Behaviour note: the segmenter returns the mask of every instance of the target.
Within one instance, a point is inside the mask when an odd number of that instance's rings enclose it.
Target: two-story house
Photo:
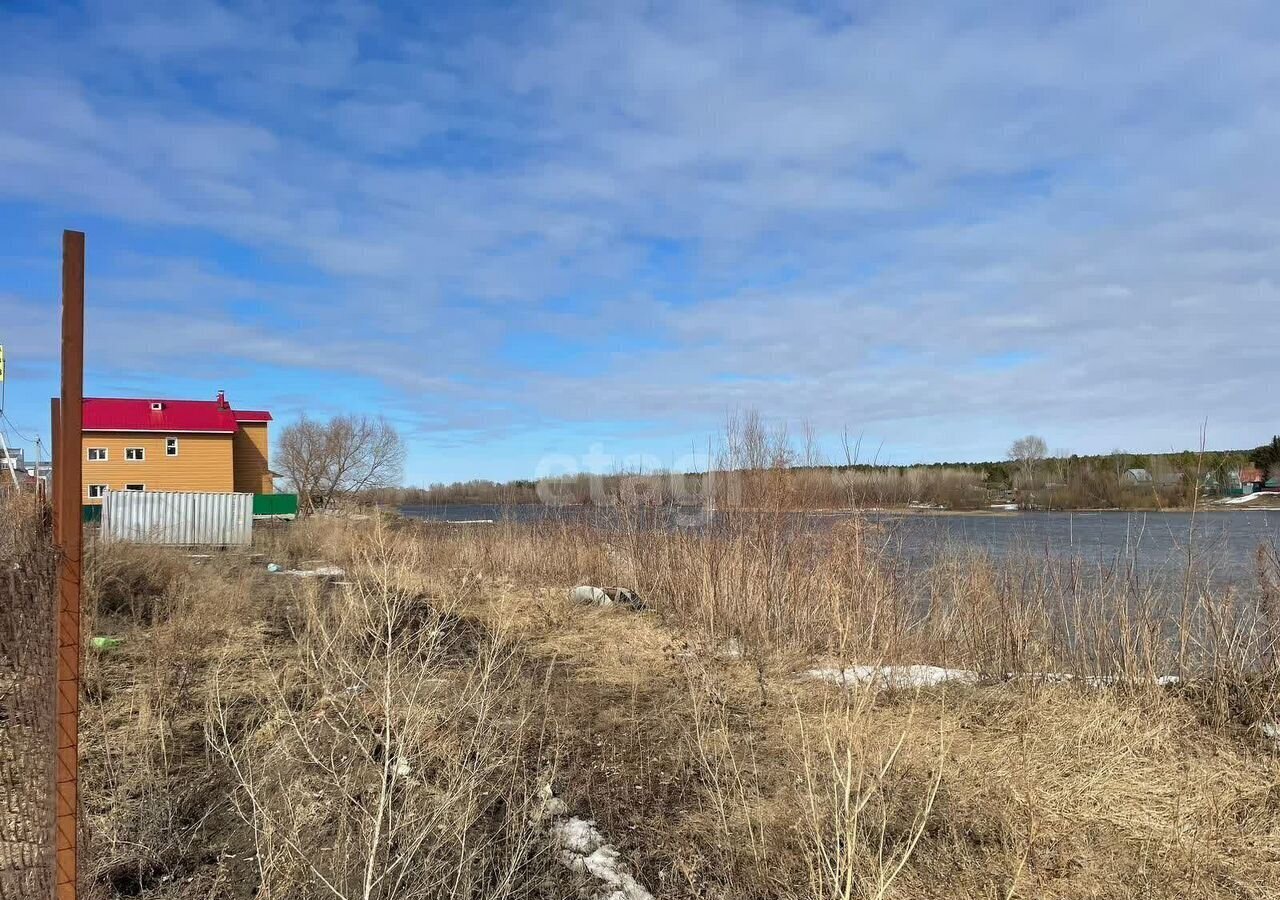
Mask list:
[[[220,390],[215,401],[144,399],[85,398],[83,405],[83,503],[98,504],[107,491],[187,491],[266,494],[274,492],[268,461],[268,423],[273,419],[267,411],[233,409]]]

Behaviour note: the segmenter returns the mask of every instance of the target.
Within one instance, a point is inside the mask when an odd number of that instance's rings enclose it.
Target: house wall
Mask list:
[[[82,439],[82,503],[96,505],[102,501],[88,498],[88,485],[105,484],[112,490],[123,490],[129,483],[143,483],[148,491],[189,491],[230,492],[234,490],[233,467],[233,442],[231,434],[182,434],[107,432],[85,432]],[[102,446],[108,450],[107,461],[89,461],[88,449]],[[131,447],[142,447],[145,453],[144,461],[127,461],[124,452]],[[178,455],[172,457],[164,455],[167,437],[178,438]]]
[[[241,423],[240,429],[233,437],[234,479],[235,491],[256,494],[269,494],[274,492],[273,480],[269,472],[268,451],[268,427],[266,423]]]

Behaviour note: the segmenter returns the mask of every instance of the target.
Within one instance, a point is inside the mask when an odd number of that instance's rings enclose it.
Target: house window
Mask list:
[[[167,456],[178,456],[178,439],[174,437],[170,437],[166,439],[165,448],[165,452]]]
[[[164,404],[160,402],[152,402],[151,407],[152,411],[160,411],[164,409]]]
[[[141,461],[145,460],[145,448],[139,447],[126,448],[126,461]]]
[[[108,448],[96,448],[92,447],[88,449],[88,461],[108,461]]]
[[[108,485],[104,484],[89,484],[87,494],[90,499],[99,499],[104,496],[108,489]]]
[[[137,483],[125,484],[125,490],[133,492],[141,492],[145,491],[145,484]]]

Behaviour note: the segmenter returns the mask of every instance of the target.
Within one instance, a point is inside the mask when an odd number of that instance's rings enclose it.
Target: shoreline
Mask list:
[[[716,513],[756,513],[781,512],[786,514],[821,517],[876,515],[938,517],[982,517],[1005,518],[1036,514],[1197,514],[1209,512],[1243,512],[1272,511],[1280,513],[1280,505],[1256,505],[1211,501],[1200,506],[1134,507],[1130,508],[1108,507],[1094,507],[1059,509],[1012,509],[1004,508],[954,509],[900,506],[854,508],[846,507],[809,508],[791,507],[779,511],[755,507],[736,507],[732,509],[716,509]],[[522,503],[510,504],[475,502],[471,503],[415,504],[391,507],[401,514],[406,510],[434,510],[480,508],[491,508],[499,510],[521,508],[544,508],[560,510],[605,511],[618,508],[585,504],[552,505],[539,503]],[[640,507],[636,511],[645,512],[662,509],[697,510],[697,506],[676,506],[672,507]]]

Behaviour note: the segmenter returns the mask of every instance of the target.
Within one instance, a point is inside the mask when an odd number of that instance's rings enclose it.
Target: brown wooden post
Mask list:
[[[58,544],[58,594],[55,795],[55,900],[76,900],[78,888],[78,718],[80,693],[82,536],[82,446],[85,238],[82,232],[63,231],[61,382],[61,401],[57,403],[54,473],[55,536]]]

